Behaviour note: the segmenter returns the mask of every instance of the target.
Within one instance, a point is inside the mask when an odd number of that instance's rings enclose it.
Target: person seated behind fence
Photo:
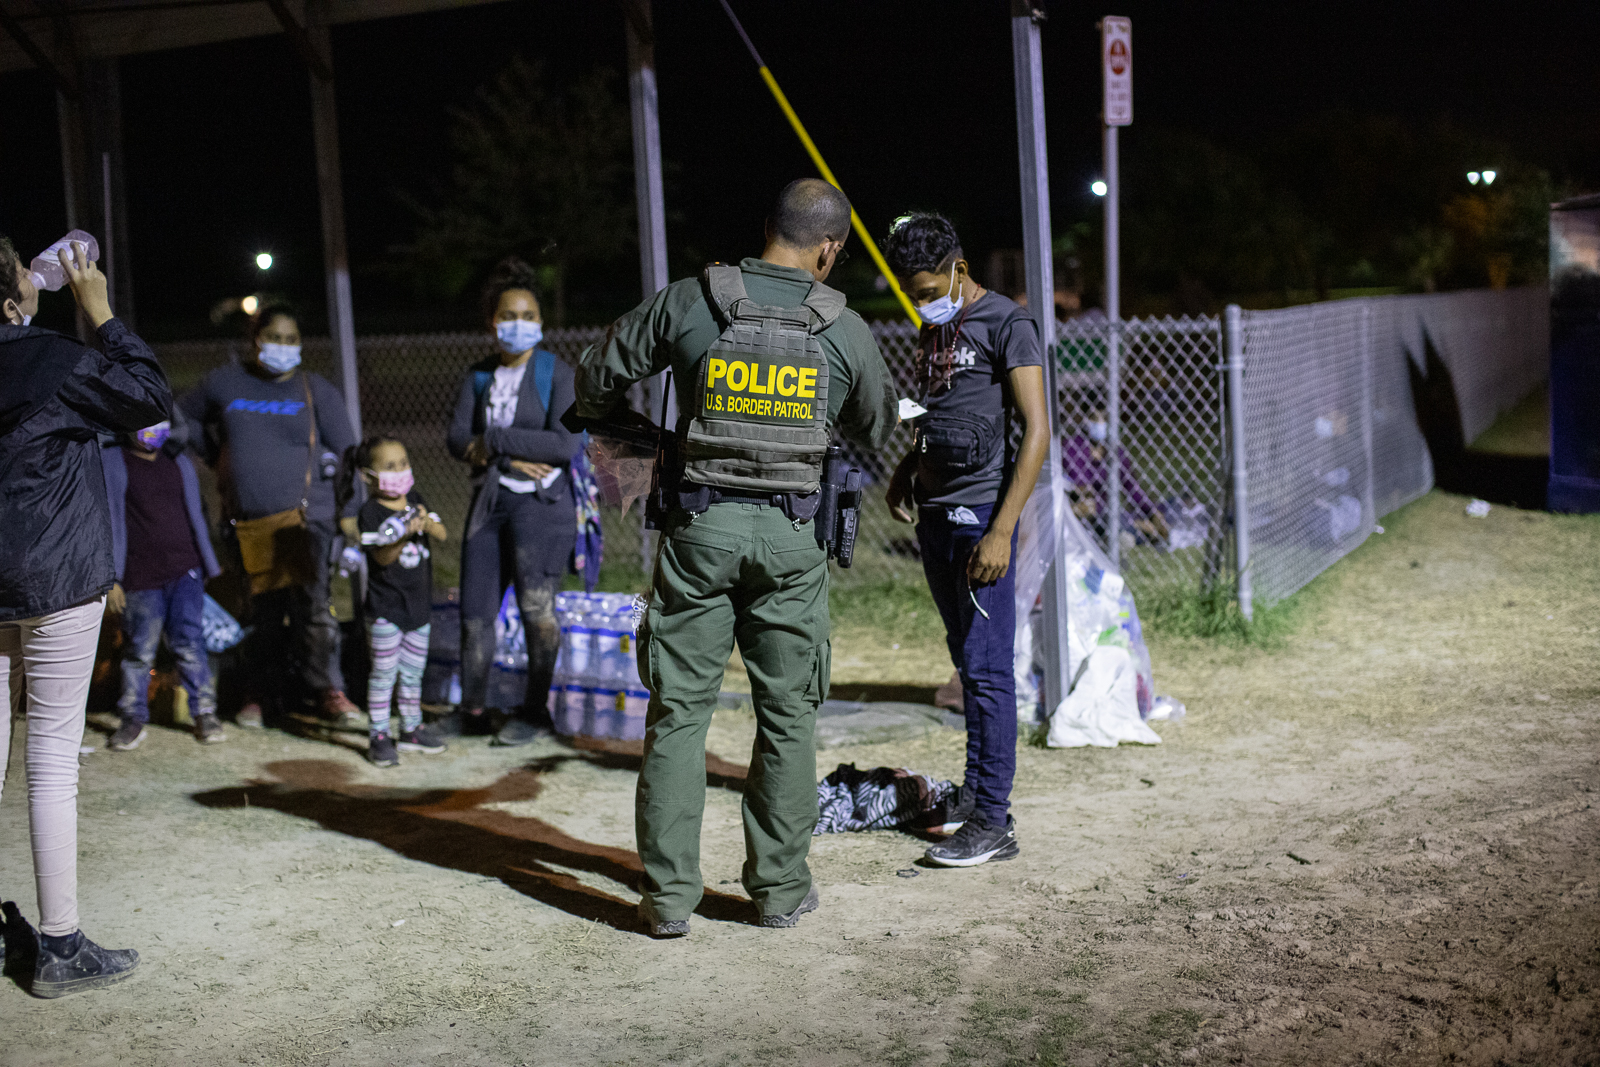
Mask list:
[[[1102,405],[1090,409],[1076,432],[1063,438],[1061,455],[1064,477],[1073,500],[1073,513],[1102,537],[1106,536],[1109,511],[1107,485],[1109,480],[1108,451],[1108,415]],[[1164,543],[1168,535],[1167,523],[1159,509],[1142,487],[1133,460],[1126,448],[1119,446],[1117,451],[1123,504],[1122,523],[1124,530],[1131,528],[1153,541]]]
[[[314,705],[325,718],[345,727],[361,727],[365,719],[343,691],[338,623],[330,611],[329,556],[340,527],[353,538],[352,509],[336,528],[334,494],[339,458],[357,443],[342,396],[331,383],[301,366],[301,336],[295,309],[279,302],[260,306],[250,325],[254,350],[238,364],[216,368],[178,402],[190,422],[199,428],[194,443],[217,473],[227,519],[242,521],[274,516],[303,506],[311,547],[311,580],[251,596],[252,646],[246,661],[253,669],[247,683],[247,701],[235,717],[239,726],[261,728],[265,709],[276,703],[285,714],[304,704]],[[235,537],[223,546],[231,568],[244,569]]]
[[[204,581],[221,573],[202,510],[198,475],[188,456],[182,453],[183,436],[173,439],[171,421],[145,427],[103,449],[101,457],[112,535],[112,549],[117,581],[107,599],[107,614],[120,616],[124,642],[121,664],[120,725],[109,742],[114,751],[131,751],[145,739],[149,720],[148,691],[160,642],[164,633],[177,661],[181,683],[188,697],[196,740],[208,745],[227,739],[216,713],[216,689],[203,638]]]
[[[487,694],[495,643],[494,623],[507,585],[513,583],[527,645],[528,671],[522,706],[497,731],[498,745],[524,745],[554,732],[547,703],[560,636],[553,605],[578,539],[570,466],[580,441],[559,420],[574,401],[574,369],[538,345],[544,336],[533,268],[514,258],[500,262],[484,288],[481,301],[485,322],[501,352],[476,364],[464,376],[446,440],[451,453],[471,466],[474,491],[461,550],[461,706],[440,722],[448,736],[488,732]]]
[[[348,456],[347,469],[360,472],[367,485],[368,499],[358,513],[357,524],[368,563],[366,610],[371,661],[367,705],[371,723],[367,759],[378,767],[398,765],[398,750],[438,754],[447,747],[437,726],[422,723],[421,690],[431,632],[432,570],[429,540],[446,541],[448,532],[417,491],[405,445],[391,437],[369,437]],[[391,705],[398,677],[399,739],[391,730]]]

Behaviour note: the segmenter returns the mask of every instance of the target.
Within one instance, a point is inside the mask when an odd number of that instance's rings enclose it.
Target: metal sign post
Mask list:
[[[1102,41],[1105,209],[1104,255],[1106,279],[1106,313],[1108,321],[1107,356],[1107,529],[1108,553],[1114,566],[1120,567],[1121,531],[1120,365],[1121,357],[1119,198],[1118,128],[1132,123],[1132,80],[1131,19],[1107,15],[1100,23]]]

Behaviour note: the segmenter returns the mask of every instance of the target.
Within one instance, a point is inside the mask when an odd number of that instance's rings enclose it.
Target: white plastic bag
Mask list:
[[[1051,717],[1047,741],[1049,747],[1113,747],[1124,741],[1146,744],[1160,744],[1161,738],[1140,718],[1136,696],[1139,680],[1133,659],[1126,648],[1115,645],[1100,645],[1090,652],[1070,694],[1063,700]]]

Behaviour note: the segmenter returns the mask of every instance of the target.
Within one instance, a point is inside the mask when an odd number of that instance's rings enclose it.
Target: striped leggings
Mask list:
[[[399,626],[381,618],[371,620],[369,628],[371,660],[367,703],[373,735],[390,732],[391,715],[390,704],[398,676],[398,702],[403,731],[408,732],[420,727],[422,717],[420,700],[423,674],[426,666],[430,631],[430,624],[409,632],[402,631]]]

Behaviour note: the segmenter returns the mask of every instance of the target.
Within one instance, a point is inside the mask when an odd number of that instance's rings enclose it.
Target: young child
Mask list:
[[[371,722],[368,760],[380,768],[398,765],[398,750],[440,754],[447,747],[436,728],[422,723],[420,696],[429,643],[432,596],[430,537],[444,542],[448,532],[415,489],[407,451],[401,442],[387,437],[371,437],[357,447],[350,466],[364,477],[370,497],[358,513],[357,524],[369,563],[366,602],[371,660],[368,688],[368,710]],[[390,705],[397,681],[401,728],[397,743],[390,729]]]
[[[102,450],[102,466],[111,521],[113,560],[118,580],[107,599],[107,613],[120,615],[125,639],[119,707],[122,722],[109,743],[114,751],[131,751],[144,740],[149,719],[148,686],[163,633],[175,654],[182,685],[187,693],[196,739],[209,745],[227,739],[216,714],[216,690],[203,640],[204,581],[220,572],[201,507],[198,477],[189,457],[167,444],[172,425],[162,421]]]

